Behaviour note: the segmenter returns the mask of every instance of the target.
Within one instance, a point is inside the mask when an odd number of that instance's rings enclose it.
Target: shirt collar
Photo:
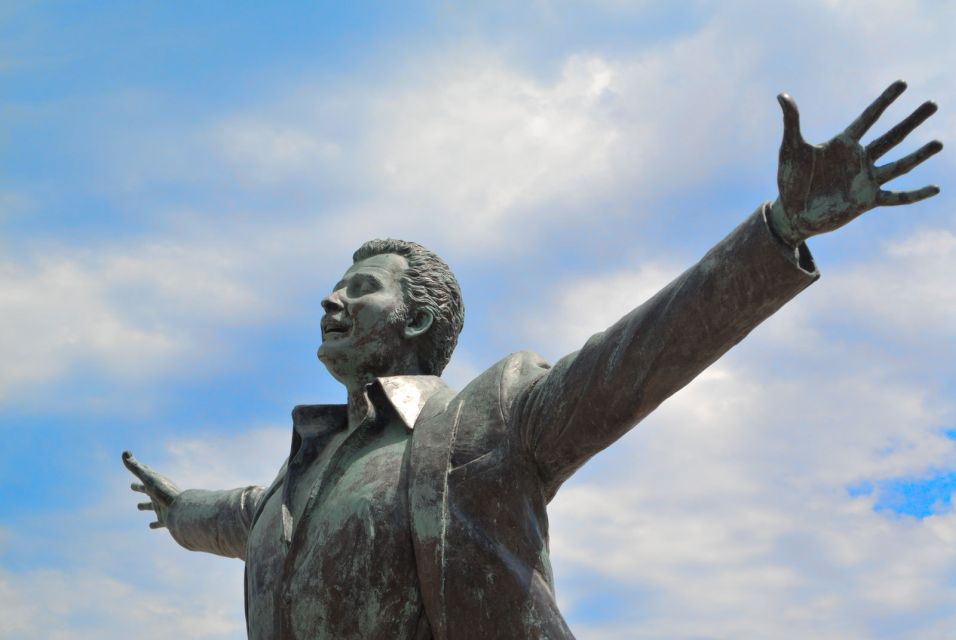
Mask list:
[[[371,386],[369,395],[377,409],[381,407],[377,399],[381,395],[375,392],[380,388],[382,393],[407,429],[412,430],[422,410],[429,399],[437,392],[447,387],[438,376],[415,375],[417,376],[395,376],[378,378]]]
[[[423,375],[379,377],[367,386],[368,398],[377,410],[385,409],[389,404],[404,425],[410,432],[430,397],[447,386],[439,377]],[[294,432],[300,437],[317,434],[325,431],[345,428],[347,421],[347,405],[297,405],[292,412]]]

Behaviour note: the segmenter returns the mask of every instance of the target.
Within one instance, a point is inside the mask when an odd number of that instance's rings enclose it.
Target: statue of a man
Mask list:
[[[564,481],[587,460],[620,437],[819,276],[804,241],[812,235],[834,230],[875,206],[909,204],[939,193],[935,185],[904,192],[883,191],[882,184],[907,172],[943,148],[936,140],[899,160],[878,166],[876,161],[937,110],[929,101],[891,130],[864,147],[859,140],[906,85],[896,81],[843,132],[823,145],[810,145],[801,138],[797,108],[788,94],[778,96],[785,117],[776,202],[762,206],[694,265],[642,305],[551,367],[531,352],[514,353],[494,365],[460,391],[449,390],[438,376],[450,358],[464,320],[459,284],[441,259],[417,244],[393,240],[368,241],[355,253],[353,264],[324,300],[319,359],[347,390],[347,405],[296,406],[290,455],[270,488],[248,487],[226,491],[180,490],[169,480],[124,452],[124,463],[141,481],[131,487],[150,498],[138,508],[156,511],[152,528],[166,527],[183,547],[246,560],[247,632],[252,639],[458,639],[573,638],[556,605],[549,559],[547,505]]]

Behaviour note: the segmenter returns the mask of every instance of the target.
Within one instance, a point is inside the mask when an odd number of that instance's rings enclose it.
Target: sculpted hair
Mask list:
[[[424,373],[438,376],[450,360],[464,323],[464,307],[459,284],[448,266],[440,257],[417,243],[394,239],[375,239],[364,243],[353,255],[353,263],[381,254],[396,254],[406,258],[408,265],[402,280],[405,302],[411,312],[421,309],[429,310],[434,318],[432,326],[420,339],[418,358]]]

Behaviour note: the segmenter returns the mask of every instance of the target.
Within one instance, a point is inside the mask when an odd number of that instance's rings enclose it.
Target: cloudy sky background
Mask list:
[[[775,94],[790,91],[801,107],[805,138],[820,142],[843,129],[889,82],[903,77],[911,86],[870,133],[877,136],[929,97],[941,110],[887,158],[892,160],[936,137],[950,146],[893,188],[940,184],[942,195],[913,207],[877,210],[831,236],[810,241],[823,278],[568,483],[552,505],[552,551],[561,606],[580,639],[751,638],[943,638],[956,633],[956,194],[952,148],[956,148],[956,3],[927,1],[668,2],[590,2],[349,4],[125,3],[6,3],[0,12],[0,430],[0,638],[238,638],[244,635],[241,562],[181,551],[164,532],[149,531],[118,455],[127,448],[186,487],[221,488],[271,481],[288,448],[292,405],[342,401],[343,393],[315,359],[321,299],[367,237],[397,236],[416,240],[444,255],[461,280],[467,304],[466,328],[446,378],[458,386],[511,351],[530,347],[553,361],[631,309],[697,258],[775,192],[775,163],[781,125]]]

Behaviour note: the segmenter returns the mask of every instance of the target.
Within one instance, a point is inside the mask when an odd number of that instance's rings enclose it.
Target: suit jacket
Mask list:
[[[563,482],[592,456],[610,445],[819,276],[806,247],[788,248],[769,231],[765,204],[692,267],[639,307],[552,367],[531,352],[520,352],[504,358],[457,393],[431,376],[403,376],[378,379],[368,393],[383,395],[413,432],[409,459],[409,502],[418,578],[432,637],[438,639],[541,638],[560,639],[573,637],[557,607],[549,558],[547,505]],[[183,492],[167,517],[170,532],[184,547],[243,558],[256,552],[245,544],[264,496],[282,486],[283,471],[268,491],[251,487],[227,492]],[[307,421],[324,410],[318,406],[299,406],[293,413],[294,422]],[[296,591],[296,576],[289,576],[289,599],[309,597]],[[582,301],[582,311],[587,313],[589,301]]]

